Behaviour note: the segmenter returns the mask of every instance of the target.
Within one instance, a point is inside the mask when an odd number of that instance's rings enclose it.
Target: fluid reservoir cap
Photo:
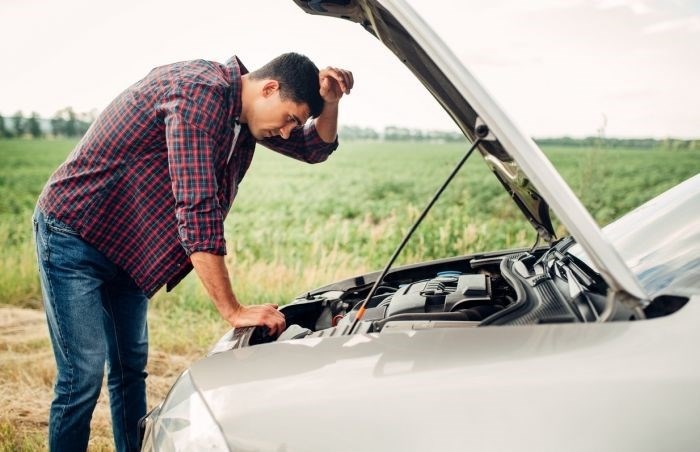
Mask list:
[[[448,276],[454,277],[458,277],[463,274],[459,271],[443,271],[437,273],[437,277]]]

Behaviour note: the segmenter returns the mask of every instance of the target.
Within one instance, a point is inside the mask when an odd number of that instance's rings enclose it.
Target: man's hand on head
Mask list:
[[[315,123],[317,132],[322,140],[327,143],[331,143],[337,139],[338,108],[339,102],[344,94],[349,94],[354,84],[354,78],[350,71],[338,68],[328,67],[319,72],[319,79],[320,87],[319,92],[324,101],[324,107],[320,116],[316,118]]]
[[[332,67],[327,67],[319,72],[320,94],[325,103],[338,103],[344,94],[349,94],[354,84],[352,72],[344,69]]]

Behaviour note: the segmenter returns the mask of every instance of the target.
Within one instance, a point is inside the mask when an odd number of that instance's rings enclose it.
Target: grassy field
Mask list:
[[[345,143],[326,164],[305,165],[260,148],[226,223],[229,264],[238,298],[249,303],[289,301],[301,291],[383,265],[405,231],[466,149],[463,144]],[[41,302],[31,235],[31,215],[36,198],[50,173],[62,161],[74,145],[73,141],[0,140],[0,239],[5,246],[0,261],[0,360],[0,405],[7,407],[0,415],[0,451],[43,448],[53,372],[52,357],[41,314]],[[402,263],[464,253],[532,244],[536,236],[476,154],[441,198],[398,261]],[[674,184],[700,172],[700,153],[654,150],[546,148],[545,152],[602,226]],[[151,361],[149,365],[149,403],[157,403],[180,370],[204,351],[225,329],[193,274],[170,293],[161,292],[153,299],[149,317],[151,336]],[[104,396],[95,415],[92,448],[109,450],[111,442]]]

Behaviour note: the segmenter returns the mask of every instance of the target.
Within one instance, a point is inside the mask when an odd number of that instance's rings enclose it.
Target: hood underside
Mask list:
[[[450,50],[414,10],[402,0],[294,0],[306,13],[341,18],[358,23],[390,49],[417,77],[447,112],[470,141],[475,142],[484,125],[488,128],[488,136],[479,140],[478,149],[487,164],[535,229],[541,239],[550,243],[556,238],[549,213],[550,207],[576,240],[587,252],[614,293],[630,295],[632,299],[645,300],[646,294],[610,243],[604,238],[600,229],[588,212],[534,142],[520,130]]]
[[[379,2],[346,0],[316,1],[295,0],[307,13],[334,16],[360,23],[365,29],[383,42],[416,76],[450,115],[465,135],[473,142],[476,138],[476,127],[484,123],[483,119],[468,100],[463,96],[452,78],[437,65],[431,54],[414,39],[415,34],[407,30],[403,21],[399,22],[399,16],[395,16]],[[532,225],[541,239],[550,242],[555,239],[555,233],[550,219],[548,205],[518,166],[500,142],[491,134],[479,144],[478,148],[490,168]]]

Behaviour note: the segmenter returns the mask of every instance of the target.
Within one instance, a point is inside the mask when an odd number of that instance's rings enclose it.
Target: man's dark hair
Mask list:
[[[278,81],[280,88],[280,95],[283,100],[290,100],[296,103],[304,103],[308,105],[311,117],[318,117],[323,110],[324,102],[319,92],[320,88],[319,81],[319,70],[309,58],[303,55],[291,52],[280,55],[260,68],[250,73],[249,77],[256,80],[271,79]]]

